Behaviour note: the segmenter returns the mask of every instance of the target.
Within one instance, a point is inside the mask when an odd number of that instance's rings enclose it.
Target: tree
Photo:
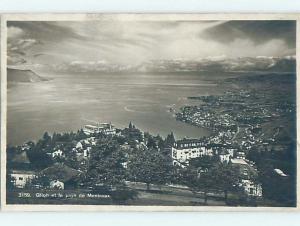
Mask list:
[[[150,190],[150,183],[158,184],[162,184],[167,183],[170,179],[170,174],[172,167],[167,160],[166,157],[160,154],[157,149],[147,149],[145,150],[140,150],[136,153],[133,154],[129,160],[128,166],[129,176],[131,180],[143,182],[147,184],[147,190]]]
[[[197,186],[200,191],[201,189],[204,193],[204,203],[206,206],[207,202],[207,193],[208,193],[210,189],[212,189],[215,183],[215,182],[210,172],[206,172],[201,174],[198,180]]]
[[[137,192],[133,190],[128,188],[125,183],[126,173],[123,163],[127,160],[124,152],[120,150],[120,146],[116,140],[110,137],[106,137],[108,138],[103,138],[97,143],[96,147],[92,148],[87,172],[84,180],[94,188],[93,190],[97,192],[103,192],[109,194],[113,202],[120,204],[124,204],[127,199],[133,199],[137,196]]]
[[[53,162],[50,156],[46,153],[40,149],[39,149],[36,147],[33,148],[28,150],[27,151],[28,157],[30,161],[31,165],[32,163],[33,168],[38,169],[43,169],[49,167]]]
[[[137,128],[130,122],[129,127],[130,128],[124,128],[122,132],[122,134],[126,139],[129,144],[133,144],[137,141],[136,140],[140,142],[143,141],[143,135],[141,131]]]
[[[155,140],[154,137],[150,136],[149,136],[147,140],[147,147],[151,149],[152,147],[152,149],[157,148],[157,145]]]
[[[96,146],[92,148],[91,153],[87,175],[87,179],[92,185],[101,184],[105,186],[118,186],[123,184],[125,177],[125,170],[122,164],[126,161],[124,153],[120,149],[120,147],[117,142],[108,138],[99,141]]]
[[[171,134],[168,134],[165,140],[165,146],[168,147],[172,147],[176,141],[175,138],[174,134],[173,133],[172,131]]]
[[[133,127],[132,122],[130,120],[129,127],[127,128],[132,129]]]
[[[217,158],[213,156],[209,156],[205,155],[206,156],[197,157],[199,158],[194,158],[190,160],[190,165],[196,168],[201,168],[203,170],[208,170],[212,168],[213,166],[217,164],[218,160]]]
[[[17,153],[19,151],[18,148],[17,148],[13,146],[7,146],[7,152],[6,150],[7,160],[8,164],[11,163],[14,157]]]
[[[48,187],[50,182],[50,178],[42,174],[41,173],[38,177],[34,177],[31,181],[31,185],[38,187],[46,188]]]
[[[297,191],[296,182],[296,149],[293,143],[290,143],[285,150],[281,151],[261,151],[254,149],[248,153],[247,158],[255,162],[258,169],[259,175],[258,179],[262,182],[263,196],[268,199],[273,200],[279,203],[284,206],[295,206],[296,202],[296,189]],[[278,174],[273,170],[277,168],[282,170],[289,176],[283,177]]]
[[[192,179],[194,180],[193,183],[190,184],[190,187],[195,191],[200,191],[204,193],[204,202],[205,206],[207,203],[207,199],[208,199],[207,195],[210,189],[212,189],[214,186],[215,182],[210,172],[204,172],[199,175],[199,174],[195,177]]]
[[[75,151],[71,151],[66,154],[65,162],[71,167],[78,170],[79,168],[80,170],[80,163],[77,158],[76,152]]]
[[[47,133],[49,132],[45,132],[43,136],[43,139],[45,143],[49,143],[51,140],[51,136]]]
[[[279,202],[281,206],[295,206],[296,204],[296,179],[297,178],[292,175],[286,176],[281,176],[276,173],[273,166],[267,163],[266,164],[265,168],[261,168],[259,177],[262,182],[262,186],[264,198],[265,198]]]
[[[75,134],[75,139],[79,141],[79,140],[83,140],[83,139],[87,138],[87,136],[84,132],[82,128],[81,130],[78,130],[76,136]]]
[[[229,164],[224,164],[222,163],[217,165],[210,170],[210,174],[212,179],[214,182],[213,187],[217,189],[223,190],[225,198],[225,202],[227,203],[228,197],[228,192],[233,191],[237,191],[239,186],[240,177],[240,173],[237,168],[236,168]]]
[[[15,186],[15,178],[10,175],[12,174],[8,173],[6,175],[6,182],[7,190],[9,190],[9,191],[13,189]]]
[[[213,171],[203,171],[198,169],[191,165],[184,170],[184,176],[183,180],[185,185],[189,187],[194,192],[199,192],[199,191],[204,193],[204,203],[206,206],[207,202],[207,195],[209,191],[210,190],[214,188],[215,188],[215,183],[213,175],[212,176]]]

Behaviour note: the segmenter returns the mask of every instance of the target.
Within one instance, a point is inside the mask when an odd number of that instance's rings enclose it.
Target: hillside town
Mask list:
[[[51,162],[48,167],[39,170],[33,169],[29,156],[33,148],[33,143],[27,143],[19,147],[14,150],[15,154],[9,163],[9,177],[11,189],[25,189],[32,188],[40,190],[48,189],[53,190],[75,189],[77,187],[87,187],[92,190],[96,185],[96,182],[89,187],[78,179],[88,172],[93,150],[98,147],[103,138],[111,137],[120,141],[120,148],[124,157],[121,163],[122,169],[127,170],[130,165],[131,156],[134,152],[153,148],[160,152],[169,162],[174,168],[168,167],[176,173],[180,174],[180,170],[184,170],[190,168],[190,163],[194,160],[206,157],[210,157],[212,162],[229,165],[238,171],[238,181],[237,185],[247,197],[263,198],[263,191],[261,183],[257,180],[258,176],[258,172],[254,162],[247,159],[245,151],[233,144],[227,143],[221,144],[218,141],[218,136],[198,139],[184,139],[176,141],[173,134],[170,134],[166,140],[159,137],[154,137],[149,134],[142,132],[130,123],[129,127],[122,130],[116,128],[110,123],[100,123],[96,125],[87,125],[75,135],[75,139],[68,142],[56,141],[51,149],[46,146],[45,155],[37,161],[47,161]],[[209,167],[198,166],[196,169],[198,177],[209,170]],[[275,174],[283,178],[288,176],[280,169],[274,169]],[[180,181],[166,181],[168,186],[173,186],[180,183]],[[45,133],[43,140],[53,140],[55,134],[51,137]],[[124,178],[126,183],[137,182],[131,178]],[[186,185],[185,182],[180,185]]]
[[[174,112],[176,119],[195,126],[208,128],[212,131],[211,135],[206,137],[176,139],[176,133],[171,132],[165,139],[159,135],[154,136],[137,128],[131,121],[127,128],[117,128],[111,123],[97,123],[86,125],[76,132],[64,133],[54,133],[50,136],[46,131],[41,139],[36,142],[29,141],[20,146],[7,146],[7,171],[8,200],[14,200],[12,193],[22,191],[81,191],[92,195],[109,195],[114,203],[136,204],[145,197],[148,201],[151,192],[156,192],[156,196],[165,192],[173,197],[180,195],[191,200],[187,201],[186,205],[243,205],[247,206],[260,205],[294,205],[293,196],[295,192],[291,185],[295,181],[294,147],[293,136],[288,135],[285,131],[292,131],[291,126],[294,119],[295,109],[295,104],[285,89],[277,89],[278,82],[271,81],[272,88],[256,89],[239,84],[244,88],[234,89],[218,96],[210,96],[188,97],[199,104],[183,106],[178,112]],[[169,199],[166,204],[171,204]],[[159,205],[164,202],[160,200]]]
[[[175,142],[169,147],[165,148],[167,152],[170,147],[172,159],[172,165],[184,168],[188,166],[191,159],[197,158],[205,156],[215,157],[222,163],[231,164],[235,167],[242,169],[242,174],[246,179],[250,171],[257,172],[254,163],[245,159],[245,153],[235,148],[227,146],[213,145],[206,139],[184,139],[175,141],[174,136],[173,138]],[[125,137],[121,133],[117,133],[115,128],[110,124],[105,123],[92,126],[90,125],[86,125],[83,130],[87,137],[77,142],[73,142],[72,152],[79,163],[77,175],[78,174],[86,169],[91,153],[92,148],[96,146],[97,138],[93,135],[98,134],[102,134],[106,136],[114,136]],[[14,186],[18,188],[24,188],[30,184],[34,178],[36,178],[41,174],[30,170],[27,171],[12,170],[10,175]],[[260,184],[254,184],[251,180],[243,179],[240,184],[248,195],[262,197],[262,190]],[[67,159],[68,155],[67,151],[64,151],[66,144],[60,143],[50,152],[46,153],[51,159],[58,162],[59,159]],[[21,148],[22,151],[17,155],[13,161],[18,161],[20,159],[25,159],[24,163],[29,163],[26,151],[30,149],[29,144],[25,144]],[[49,187],[63,189],[65,180],[60,182],[60,178],[52,178],[53,180],[49,181]],[[136,147],[147,147],[147,145],[144,138],[142,138],[140,142],[136,139]],[[133,147],[125,142],[121,147],[125,151]],[[139,133],[143,137],[144,137],[140,131],[138,129],[134,129],[134,131],[130,131],[130,134]],[[122,164],[125,169],[127,167],[128,162],[125,160]],[[91,134],[87,128],[91,128],[95,131]],[[48,171],[49,168],[42,170],[42,174]],[[66,166],[61,169],[65,170]],[[54,166],[57,168],[58,164]]]

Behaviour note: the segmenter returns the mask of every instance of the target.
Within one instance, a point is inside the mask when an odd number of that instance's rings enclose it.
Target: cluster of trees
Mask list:
[[[159,136],[153,136],[148,133],[144,133],[144,137],[140,142],[136,137],[131,134],[124,135],[128,132],[127,128],[123,131],[124,137],[112,136],[103,136],[98,138],[97,144],[92,149],[88,164],[87,177],[91,184],[106,184],[116,186],[121,185],[126,180],[145,182],[149,185],[152,183],[160,184],[167,183],[169,176],[167,175],[171,170],[172,165],[168,158],[170,157],[169,154],[165,153],[163,147],[165,146],[163,138]],[[131,147],[126,150],[122,149],[122,145],[128,145]],[[140,135],[135,130],[135,135],[139,137]],[[145,139],[145,143],[141,141]]]
[[[151,191],[151,184],[160,185],[171,184],[179,184],[188,186],[195,192],[203,192],[206,205],[209,191],[223,191],[226,203],[228,198],[228,193],[233,192],[239,192],[241,189],[239,185],[241,180],[239,170],[235,167],[229,164],[224,164],[220,163],[217,157],[205,156],[197,158],[191,160],[189,166],[185,168],[172,165],[170,154],[165,152],[165,148],[171,145],[174,141],[174,137],[171,133],[164,141],[159,137],[152,136],[149,134],[145,134],[146,145],[137,147],[133,144],[132,148],[125,153],[122,149],[117,137],[107,137],[99,140],[98,144],[94,147],[90,158],[87,176],[87,184],[94,185],[96,184],[124,188],[125,181],[138,182],[143,182],[147,185],[147,189]],[[126,161],[126,167],[123,166]],[[158,147],[166,147],[163,149]]]
[[[121,150],[121,146],[114,137],[106,137],[99,141],[93,149],[90,159],[85,183],[94,186],[96,185],[114,187],[124,189],[125,185],[125,181],[140,182],[145,182],[149,191],[151,188],[151,184],[162,185],[172,183],[186,185],[196,192],[204,192],[205,204],[207,201],[207,195],[209,191],[223,191],[225,195],[225,201],[227,201],[228,193],[238,191],[239,188],[240,174],[238,170],[230,165],[226,164],[220,164],[216,157],[205,156],[192,160],[190,166],[186,168],[175,167],[170,160],[170,156],[165,154],[161,149],[152,147],[155,142],[157,148],[158,141],[155,137],[151,137],[148,144],[143,148],[133,148],[127,153]],[[165,141],[172,141],[172,134]],[[123,166],[126,161],[126,167]]]
[[[296,149],[295,145],[292,141],[286,148],[285,150],[277,151],[273,150],[269,151],[258,150],[254,148],[247,154],[247,159],[254,161],[258,169],[259,175],[259,179],[262,183],[264,198],[275,201],[281,205],[292,206],[296,206],[296,177],[297,179],[296,170]],[[282,176],[275,172],[274,169],[279,169],[283,171],[287,176]]]
[[[104,138],[99,140],[96,146],[92,148],[90,159],[88,165],[88,169],[86,175],[86,180],[88,184],[92,186],[96,184],[102,184],[114,186],[121,186],[126,177],[126,171],[123,165],[126,160],[125,153],[121,150],[120,146],[117,141],[111,138]]]
[[[145,134],[143,140],[147,140],[146,144],[142,145],[136,145],[144,142],[137,140],[141,136],[132,126],[130,131],[127,130],[123,131],[124,137],[112,136],[105,136],[99,137],[96,145],[92,148],[85,177],[84,184],[99,192],[109,192],[112,198],[116,200],[119,203],[128,199],[132,199],[137,195],[136,191],[129,189],[126,185],[126,181],[135,181],[147,183],[147,188],[150,189],[150,184],[166,184],[170,179],[170,173],[172,170],[172,166],[167,159],[169,157],[163,153],[159,147],[163,145],[162,143],[163,139],[160,136],[154,137],[149,134]],[[125,151],[122,147],[124,145],[130,145],[130,148]],[[125,133],[128,133],[134,131],[133,135]]]
[[[225,204],[228,200],[228,194],[233,192],[235,193],[240,192],[244,192],[240,186],[241,176],[239,169],[230,164],[224,163],[219,162],[217,158],[213,156],[203,156],[198,158],[192,159],[189,166],[185,169],[181,169],[182,176],[181,181],[195,192],[203,192],[204,196],[204,204],[207,204],[208,194],[210,192],[218,192],[222,191],[224,194]]]
[[[43,136],[43,137],[36,142],[30,141],[25,144],[25,150],[27,154],[32,169],[40,170],[50,166],[56,161],[60,161],[60,159],[58,158],[54,160],[48,153],[51,153],[59,145],[65,153],[69,153],[71,155],[71,151],[73,146],[74,146],[73,142],[81,140],[87,137],[85,133],[81,129],[75,133],[74,132],[59,134],[61,133],[54,133],[51,137],[46,131]],[[13,168],[12,164],[14,156],[19,153],[23,152],[24,147],[18,146],[17,147],[13,146],[7,146],[7,157],[8,167]]]
[[[177,166],[173,166],[171,156],[170,147],[174,144],[175,140],[174,135],[171,133],[164,139],[158,135],[154,136],[148,133],[143,133],[130,123],[129,127],[121,131],[121,136],[113,136],[101,134],[95,134],[97,142],[91,149],[91,154],[85,165],[85,171],[81,170],[80,165],[75,155],[70,151],[74,145],[74,141],[78,141],[87,137],[81,130],[76,133],[54,134],[51,137],[47,132],[36,144],[32,142],[27,143],[27,153],[30,161],[35,169],[43,169],[61,160],[52,158],[46,154],[59,144],[67,155],[64,161],[65,164],[75,169],[82,171],[80,179],[77,182],[93,189],[105,189],[110,192],[114,191],[112,196],[119,200],[125,200],[126,198],[133,198],[136,194],[126,186],[126,181],[139,182],[143,182],[147,185],[147,189],[151,189],[151,184],[159,185],[170,184],[179,184],[188,186],[195,192],[203,191],[206,204],[209,191],[223,191],[226,202],[229,192],[236,192],[239,188],[240,174],[236,168],[229,164],[221,164],[216,157],[205,156],[190,160],[189,166],[185,168]],[[11,151],[18,151],[17,147],[11,147]],[[124,150],[124,146],[129,147]],[[12,158],[9,153],[8,158]],[[43,178],[43,185],[45,181]]]
[[[150,190],[150,184],[165,184],[171,181],[172,171],[172,166],[167,156],[164,155],[156,149],[152,148],[148,149],[149,148],[134,152],[128,159],[128,180],[133,181],[143,182],[147,184],[147,189]]]

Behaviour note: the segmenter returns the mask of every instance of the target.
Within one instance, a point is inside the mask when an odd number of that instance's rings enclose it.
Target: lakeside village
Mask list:
[[[158,135],[154,136],[135,127],[131,122],[127,128],[121,129],[116,128],[110,123],[102,123],[95,125],[87,125],[76,133],[53,134],[51,137],[47,132],[37,143],[29,142],[17,147],[8,147],[7,154],[8,159],[7,166],[8,171],[7,178],[8,191],[27,189],[44,190],[85,189],[105,193],[103,186],[109,192],[125,189],[130,190],[137,190],[136,183],[143,183],[147,185],[147,191],[156,185],[185,188],[197,194],[203,193],[206,205],[208,194],[223,193],[227,205],[229,197],[237,199],[233,205],[257,205],[258,200],[262,200],[260,205],[294,206],[294,180],[292,158],[292,141],[284,136],[285,132],[280,124],[287,117],[293,114],[295,106],[285,101],[283,106],[278,95],[277,99],[266,92],[263,94],[256,91],[239,90],[226,93],[222,96],[189,97],[202,103],[198,106],[186,106],[176,113],[177,119],[187,123],[212,129],[212,135],[196,139],[185,138],[177,141],[172,132],[164,139]]]

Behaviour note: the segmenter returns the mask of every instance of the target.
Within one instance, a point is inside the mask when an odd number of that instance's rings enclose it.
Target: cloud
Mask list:
[[[23,30],[21,33],[21,31],[17,33],[14,33],[14,36],[10,36],[16,38],[11,40],[10,40],[7,46],[8,57],[7,60],[8,64],[23,64],[27,62],[26,58],[26,54],[27,50],[31,49],[34,45],[38,45],[39,43],[37,40],[33,39],[25,39],[21,38],[21,34],[23,34]]]
[[[117,64],[136,65],[144,61],[155,59],[176,59],[181,58],[189,60],[196,60],[201,58],[225,55],[229,57],[278,56],[295,55],[295,23],[291,21],[169,21],[121,21],[116,19],[107,21],[81,21],[43,22],[39,21],[21,22],[14,21],[8,23],[9,40],[8,47],[10,57],[17,57],[34,64],[52,64],[69,63],[74,61],[91,62],[104,61]]]
[[[38,40],[49,42],[57,42],[72,38],[75,39],[80,39],[84,38],[82,37],[75,32],[74,33],[73,29],[68,26],[62,26],[63,22],[55,22],[35,21],[10,21],[7,23],[8,29],[13,28],[17,28],[22,30],[23,32],[23,37],[28,38],[32,38]]]
[[[295,53],[295,49],[293,48],[289,48],[288,44],[283,40],[281,39],[272,39],[263,43],[258,44],[253,41],[254,40],[246,39],[235,39],[230,43],[228,44],[226,50],[225,50],[229,56],[240,57],[244,57],[269,56],[282,57],[288,55],[294,55]]]
[[[23,32],[23,30],[17,27],[11,26],[12,27],[8,27],[7,31],[7,35],[9,39],[14,38],[18,38],[16,37],[22,36]]]
[[[296,21],[280,20],[257,21],[253,20],[246,21],[229,21],[207,29],[204,33],[201,34],[202,37],[208,39],[213,39],[217,41],[225,44],[231,42],[235,39],[250,39],[255,43],[259,45],[267,42],[272,39],[280,39],[284,41],[290,48],[295,48],[296,42]]]

